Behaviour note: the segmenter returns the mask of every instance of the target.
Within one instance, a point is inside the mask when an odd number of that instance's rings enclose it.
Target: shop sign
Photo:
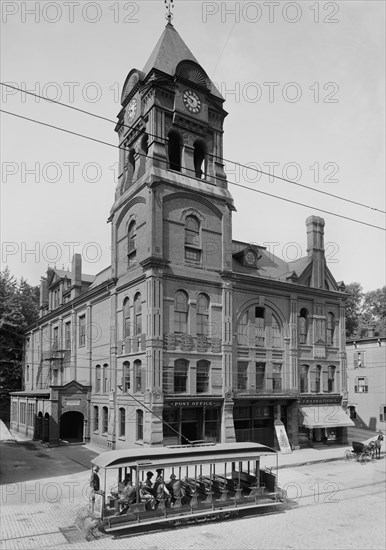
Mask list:
[[[69,406],[67,407],[76,406],[80,406],[81,403],[79,399],[78,400],[74,399],[63,399],[63,406]]]
[[[282,454],[290,454],[293,452],[292,451],[288,438],[284,424],[281,421],[277,420],[275,422],[275,430],[280,449]]]
[[[303,405],[316,404],[320,405],[331,404],[340,404],[341,402],[341,396],[329,396],[319,395],[321,396],[304,397],[300,397],[299,400],[299,405]]]
[[[204,407],[202,406],[210,407],[221,406],[221,401],[219,400],[208,400],[200,399],[198,400],[190,400],[192,401],[184,400],[178,400],[168,401],[167,400],[166,405],[173,407]]]

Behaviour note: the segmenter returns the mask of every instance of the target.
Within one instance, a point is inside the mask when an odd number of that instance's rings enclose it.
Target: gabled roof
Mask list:
[[[174,27],[171,23],[168,23],[143,69],[144,74],[147,75],[154,69],[156,69],[171,76],[175,75],[178,64],[182,61],[191,61],[201,66],[197,60]],[[221,95],[209,78],[208,83],[211,93],[219,98],[223,99]]]

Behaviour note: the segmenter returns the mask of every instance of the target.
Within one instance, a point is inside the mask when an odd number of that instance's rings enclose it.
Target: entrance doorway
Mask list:
[[[181,433],[183,437],[181,437],[181,443],[184,444],[189,444],[189,441],[196,441],[201,439],[199,432],[199,427],[197,423],[198,422],[182,422],[181,425]]]
[[[82,413],[75,411],[71,411],[63,414],[60,419],[60,439],[72,442],[83,442],[83,431],[84,417]]]

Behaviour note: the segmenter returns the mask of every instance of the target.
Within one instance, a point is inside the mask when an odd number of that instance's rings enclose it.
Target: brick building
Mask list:
[[[350,412],[350,416],[357,426],[375,431],[386,431],[386,337],[370,336],[364,338],[351,339],[346,342],[347,354],[348,398],[348,408]]]
[[[80,256],[75,254],[71,273],[53,269],[42,282],[40,319],[26,333],[25,390],[12,395],[12,428],[53,442],[63,439],[91,440],[108,448],[185,443],[189,441],[254,441],[274,445],[274,422],[281,419],[293,444],[346,439],[346,426],[352,423],[342,408],[347,404],[343,284],[338,285],[327,267],[324,252],[324,220],[313,215],[306,220],[307,256],[288,263],[270,253],[265,247],[232,240],[233,199],[228,189],[223,160],[224,99],[169,21],[143,70],[132,69],[124,82],[118,124],[120,177],[110,215],[112,252],[111,266],[93,277],[82,273]]]

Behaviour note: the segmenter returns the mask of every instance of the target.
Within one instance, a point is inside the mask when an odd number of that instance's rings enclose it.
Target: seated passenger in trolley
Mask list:
[[[119,515],[125,514],[130,505],[136,502],[136,488],[132,485],[132,481],[130,476],[126,476],[124,480],[124,487],[118,495],[119,497],[117,501]],[[121,504],[123,509],[120,510]]]
[[[186,495],[181,483],[181,481],[177,478],[175,474],[171,474],[170,481],[166,486],[170,494],[171,500],[171,504],[173,507],[177,501],[177,505],[186,503],[183,500]]]
[[[156,469],[157,477],[154,484],[154,487],[156,503],[155,508],[157,508],[163,502],[167,508],[170,504],[170,493],[164,482],[163,473],[163,469]]]

